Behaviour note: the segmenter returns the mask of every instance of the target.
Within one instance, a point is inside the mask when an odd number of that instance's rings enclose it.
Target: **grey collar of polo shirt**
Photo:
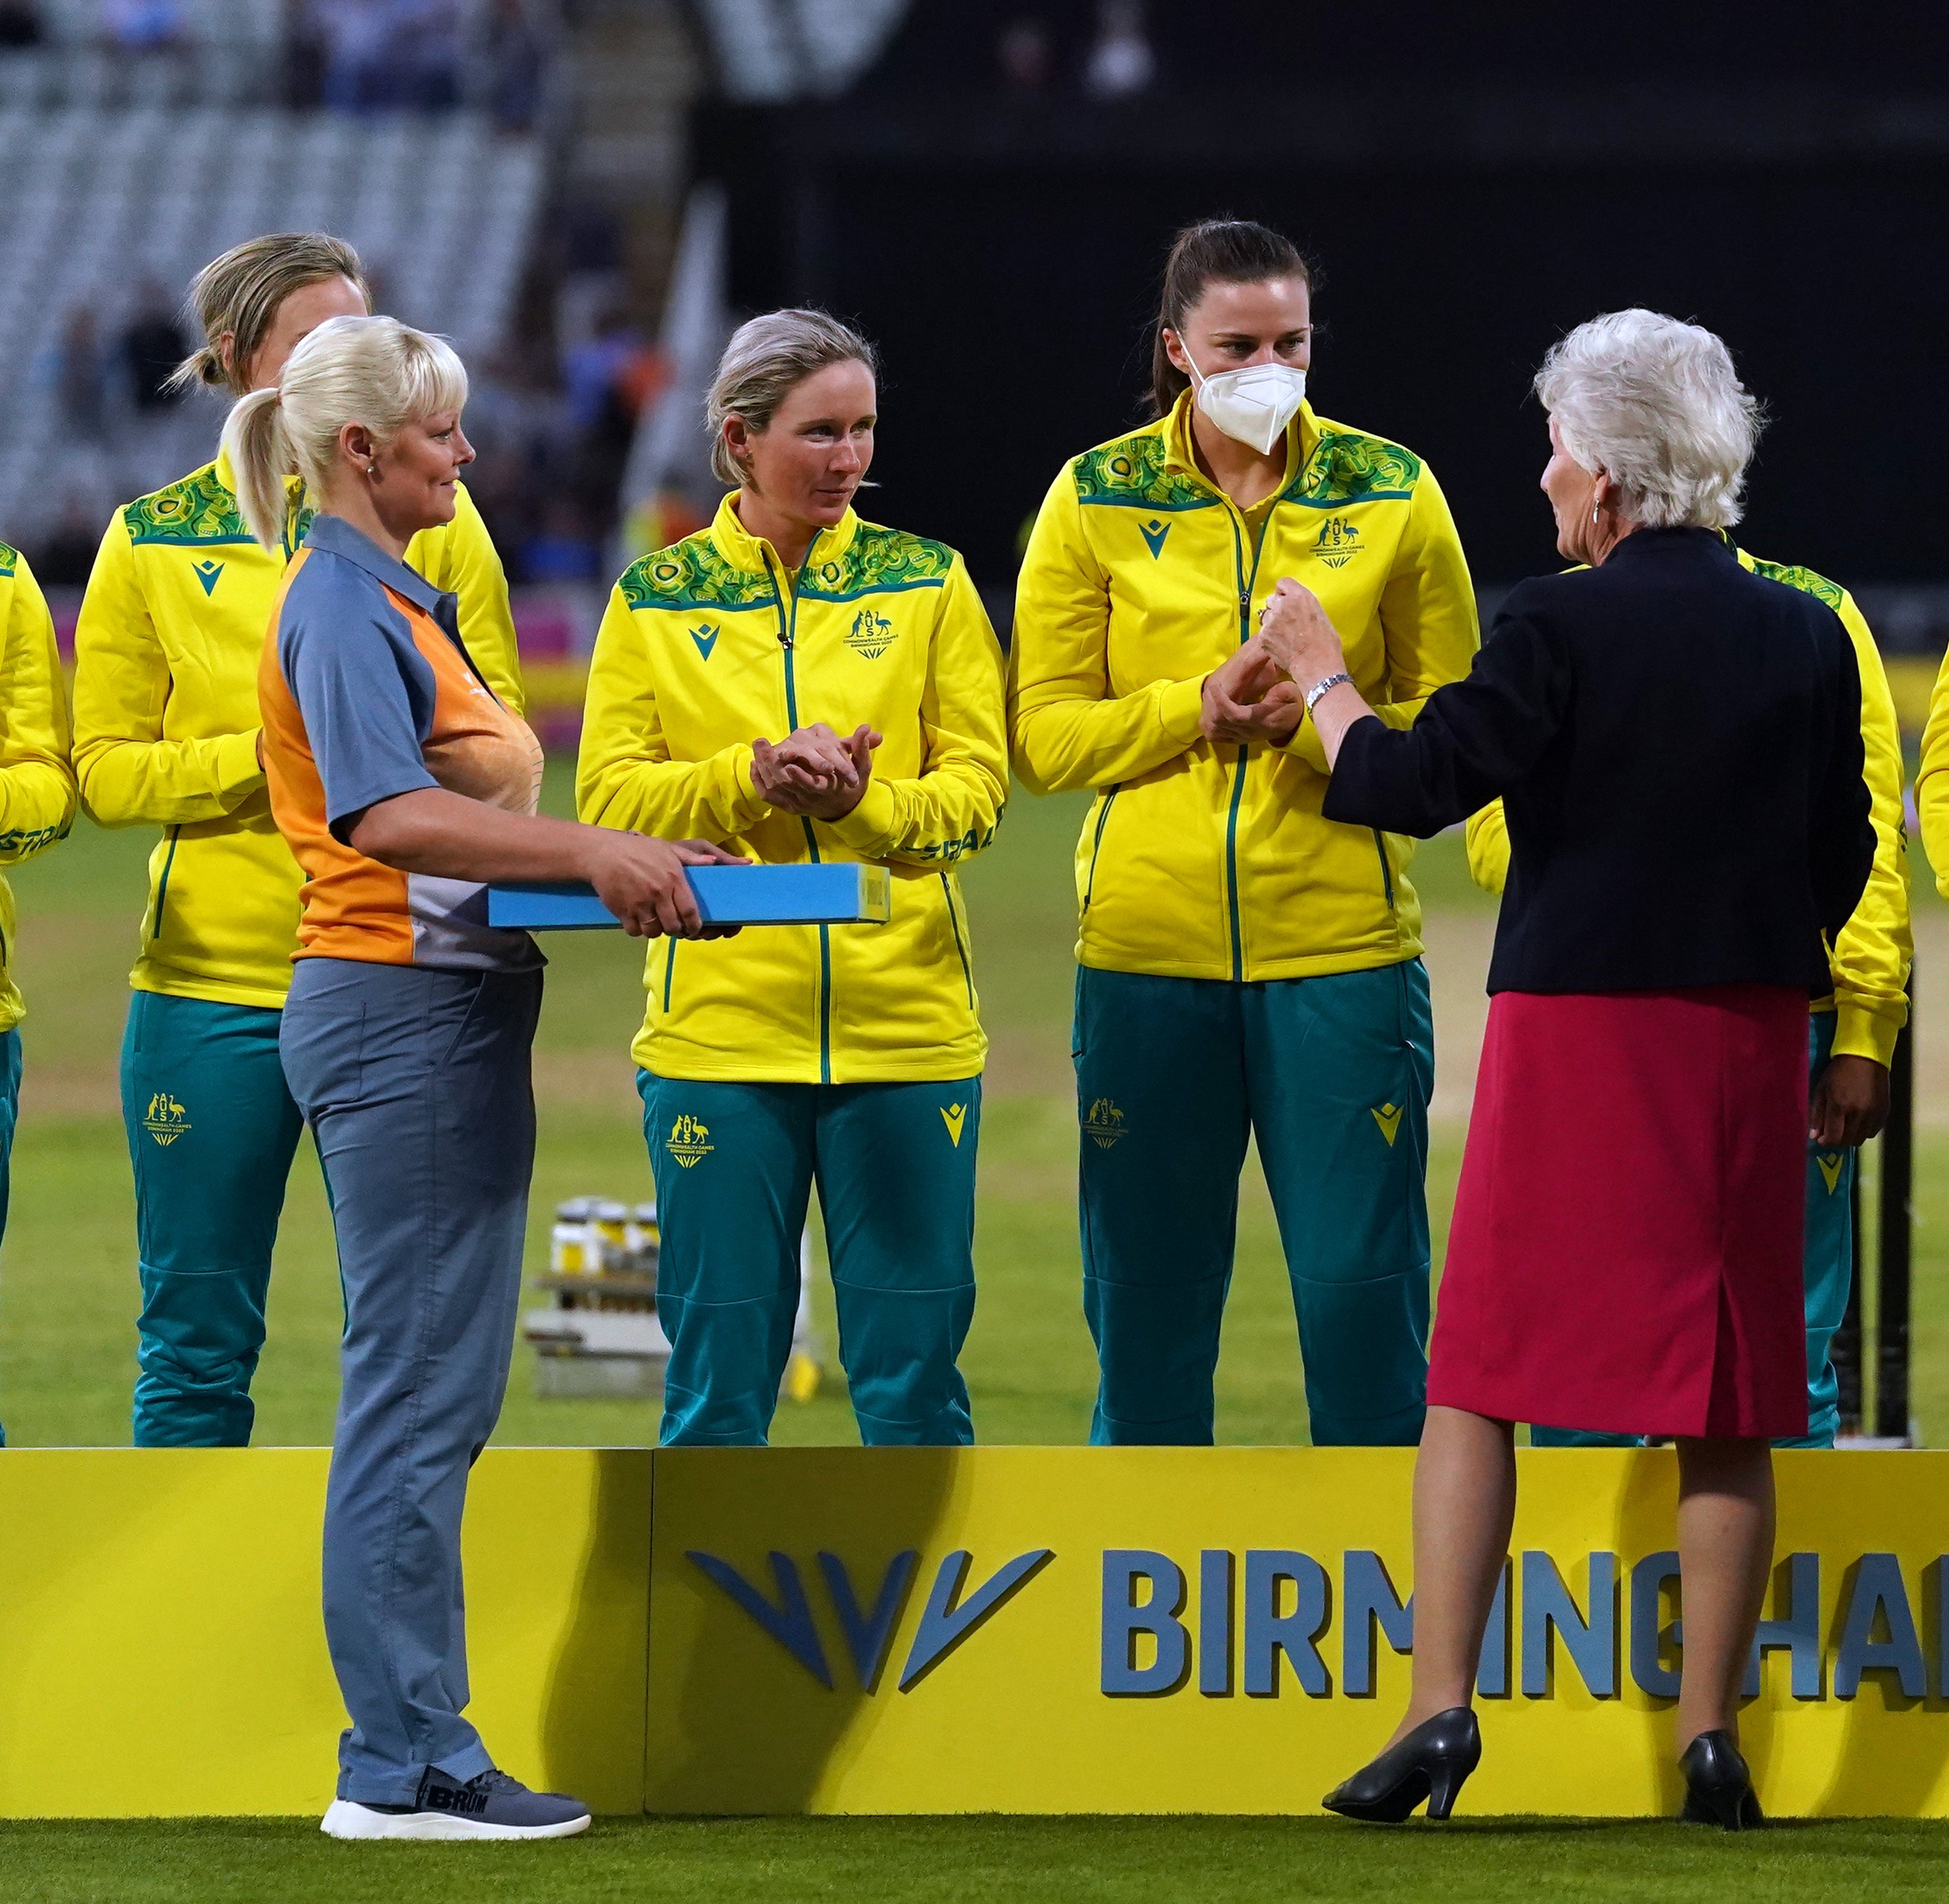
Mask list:
[[[303,545],[349,560],[424,611],[466,653],[459,629],[457,595],[441,592],[406,564],[393,558],[347,520],[322,511],[314,517]]]

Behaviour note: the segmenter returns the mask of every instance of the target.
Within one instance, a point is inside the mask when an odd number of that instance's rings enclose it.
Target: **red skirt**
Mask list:
[[[1618,1433],[1796,1438],[1808,1431],[1802,1254],[1808,1095],[1807,996],[1788,987],[1749,986],[1579,996],[1502,992],[1492,1001],[1433,1334],[1428,1401],[1500,1419]]]

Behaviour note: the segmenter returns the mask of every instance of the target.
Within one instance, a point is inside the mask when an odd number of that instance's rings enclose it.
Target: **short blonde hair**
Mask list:
[[[1578,326],[1550,349],[1534,379],[1535,393],[1556,421],[1562,448],[1584,470],[1608,474],[1619,488],[1621,508],[1642,526],[1728,528],[1740,520],[1745,474],[1765,420],[1761,404],[1739,382],[1729,349],[1717,336],[1702,327],[1639,307],[1600,315]]]
[[[730,415],[738,415],[753,434],[762,434],[792,387],[822,368],[846,362],[859,362],[877,378],[879,366],[875,348],[865,337],[838,319],[818,309],[794,308],[777,310],[753,318],[736,329],[723,353],[706,401],[706,424],[713,440],[710,455],[713,473],[728,487],[738,488],[746,480],[746,473],[730,455],[723,434],[723,424]]]
[[[357,251],[346,241],[322,232],[262,235],[233,247],[204,267],[191,284],[188,302],[204,334],[204,343],[176,367],[166,386],[174,390],[197,382],[242,394],[248,390],[247,371],[284,300],[296,290],[340,278],[350,280],[370,306],[370,291]],[[227,365],[221,345],[226,334],[232,340]]]
[[[278,386],[247,393],[233,405],[222,432],[222,446],[232,465],[239,508],[256,540],[275,551],[281,548],[288,503],[284,478],[295,472],[316,495],[322,495],[338,460],[338,433],[348,423],[363,424],[381,443],[391,440],[409,423],[465,404],[468,379],[462,362],[446,340],[408,327],[392,317],[340,317],[326,320],[300,342],[286,364]]]

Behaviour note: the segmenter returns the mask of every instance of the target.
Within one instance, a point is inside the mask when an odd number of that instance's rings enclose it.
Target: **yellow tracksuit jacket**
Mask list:
[[[726,941],[652,943],[645,966],[648,1011],[633,1055],[651,1073],[676,1079],[834,1083],[959,1079],[978,1073],[985,1058],[965,908],[954,868],[993,840],[1007,794],[1002,658],[962,560],[944,545],[847,516],[816,537],[796,573],[744,528],[729,496],[710,527],[633,564],[615,589],[594,650],[578,772],[578,808],[584,821],[669,838],[704,837],[765,863],[838,861],[884,864],[892,876],[892,918],[887,924],[754,928]],[[751,784],[751,742],[822,721],[844,735],[866,721],[884,735],[866,793],[850,815],[829,825],[771,807]]]
[[[77,808],[67,695],[51,616],[25,559],[11,547],[0,542],[0,865],[18,865],[67,835]],[[18,1024],[26,1010],[10,969],[16,940],[16,908],[11,885],[0,874],[0,1034]]]
[[[1835,610],[1853,642],[1860,679],[1862,734],[1876,846],[1864,896],[1829,955],[1835,988],[1832,996],[1814,1002],[1813,1011],[1837,1012],[1833,1055],[1863,1055],[1887,1066],[1908,1013],[1904,989],[1913,955],[1903,800],[1904,765],[1898,725],[1879,651],[1867,624],[1848,591],[1808,569],[1762,561],[1736,548],[1743,567],[1815,595]],[[1505,884],[1509,852],[1502,803],[1497,800],[1470,818],[1465,834],[1471,874],[1479,887],[1500,895]]]
[[[1202,680],[1249,636],[1277,580],[1292,575],[1318,595],[1344,641],[1349,672],[1383,720],[1405,727],[1435,688],[1466,673],[1478,638],[1472,589],[1453,519],[1432,472],[1409,450],[1301,410],[1288,430],[1286,478],[1271,499],[1243,514],[1196,467],[1186,393],[1165,418],[1076,458],[1059,474],[1041,506],[1018,582],[1010,694],[1013,765],[1034,791],[1094,790],[1076,855],[1080,963],[1099,969],[1217,980],[1265,980],[1374,968],[1419,955],[1420,908],[1406,876],[1413,840],[1324,821],[1325,759],[1310,719],[1285,747],[1217,746],[1199,737]]]
[[[1922,743],[1914,793],[1923,843],[1941,894],[1949,899],[1949,657],[1946,656],[1932,691]]]
[[[104,535],[76,631],[75,761],[82,807],[101,826],[160,825],[132,984],[138,989],[253,1007],[281,1008],[288,990],[300,912],[300,870],[274,824],[256,753],[258,661],[290,548],[300,542],[310,517],[295,481],[286,551],[274,554],[255,542],[238,514],[225,458],[119,511]],[[453,522],[415,536],[406,561],[437,587],[458,595],[462,632],[477,667],[498,696],[518,713],[524,705],[504,571],[477,511],[462,487]]]

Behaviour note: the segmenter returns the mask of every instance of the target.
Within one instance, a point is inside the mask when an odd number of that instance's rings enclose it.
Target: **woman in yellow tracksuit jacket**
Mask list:
[[[1213,1438],[1213,1377],[1233,1251],[1238,1179],[1249,1135],[1255,1133],[1288,1261],[1315,1443],[1413,1443],[1423,1415],[1429,1259],[1424,1182],[1433,1041],[1416,900],[1406,877],[1412,841],[1323,821],[1324,760],[1293,688],[1273,686],[1254,635],[1256,614],[1282,576],[1301,578],[1344,629],[1353,676],[1384,719],[1404,726],[1434,689],[1466,673],[1478,640],[1472,590],[1451,517],[1431,471],[1408,449],[1316,415],[1301,399],[1310,340],[1307,272],[1290,242],[1261,225],[1223,220],[1181,234],[1167,268],[1155,353],[1156,421],[1074,459],[1043,502],[1018,582],[1010,710],[1015,772],[1035,791],[1092,790],[1076,862],[1080,921],[1075,1035],[1085,1306],[1101,1362],[1094,1441],[1201,1443]]]
[[[75,760],[82,806],[100,825],[158,825],[122,1055],[122,1100],[135,1179],[141,1302],[133,1437],[137,1446],[229,1446],[247,1443],[273,1244],[301,1121],[279,1065],[278,1030],[300,915],[300,871],[272,819],[262,763],[257,694],[258,661],[288,555],[302,540],[311,511],[294,480],[284,554],[256,544],[238,512],[228,462],[223,457],[118,511],[106,531],[85,594],[76,635]],[[357,255],[341,241],[316,235],[280,235],[247,241],[207,266],[191,291],[209,341],[184,370],[238,393],[273,384],[295,343],[329,316],[364,314],[368,300]],[[415,537],[407,558],[434,585],[458,596],[462,629],[479,670],[502,701],[518,713],[523,704],[505,577],[483,524],[463,489],[452,523]]]
[[[850,503],[872,458],[876,368],[869,345],[822,312],[782,310],[751,321],[732,338],[710,398],[716,473],[736,486],[709,528],[636,562],[618,582],[595,647],[577,781],[582,818],[669,837],[704,837],[763,862],[864,862],[888,868],[892,909],[887,924],[755,927],[728,940],[652,948],[646,967],[647,1015],[634,1047],[663,1234],[658,1309],[672,1343],[661,1437],[666,1444],[763,1443],[788,1354],[799,1282],[798,1241],[816,1179],[832,1258],[841,1356],[866,1443],[955,1444],[973,1439],[966,1389],[956,1365],[972,1312],[974,1190],[984,1051],[957,862],[990,843],[1006,796],[1002,659],[962,559],[942,545],[859,520]]]
[[[1907,1013],[1906,986],[1913,954],[1903,793],[1904,769],[1898,723],[1877,644],[1850,593],[1808,568],[1764,561],[1734,546],[1745,569],[1814,595],[1834,609],[1851,638],[1860,672],[1864,766],[1876,840],[1875,859],[1862,899],[1831,951],[1833,993],[1812,1003],[1809,1039],[1811,1116],[1804,1190],[1804,1298],[1808,1353],[1809,1433],[1791,1446],[1831,1448],[1839,1427],[1838,1385],[1830,1346],[1848,1306],[1853,1266],[1852,1193],[1858,1145],[1879,1132],[1888,1114],[1888,1070]],[[1500,895],[1506,881],[1510,852],[1501,802],[1495,801],[1471,818],[1466,835],[1471,874],[1479,887]],[[1624,1446],[1630,1438],[1595,1433],[1567,1424],[1532,1424],[1536,1446]]]
[[[74,816],[77,798],[70,758],[70,731],[67,697],[51,616],[25,558],[0,542],[0,867],[18,865],[67,835]],[[26,1010],[11,968],[16,940],[16,905],[10,883],[0,872],[0,1235],[4,1235],[8,1206],[11,1159],[21,1072],[20,1024]]]

